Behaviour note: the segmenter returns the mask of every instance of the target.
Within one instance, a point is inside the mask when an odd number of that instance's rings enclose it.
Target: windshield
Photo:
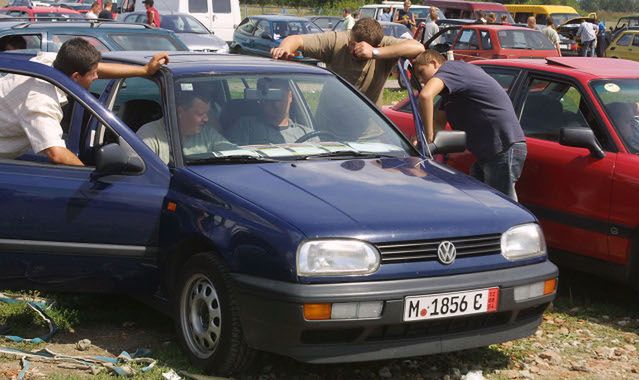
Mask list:
[[[309,21],[272,21],[273,35],[275,40],[282,39],[290,35],[308,34],[315,33],[319,33],[323,32],[320,28],[313,23]]]
[[[639,153],[639,79],[616,79],[614,80],[603,80],[593,81],[591,85],[618,133],[628,150],[633,153]]]
[[[110,34],[109,37],[119,46],[121,50],[130,51],[136,50],[145,51],[178,51],[183,50],[172,39],[167,36],[155,35],[148,33],[131,33],[127,34]]]
[[[247,162],[306,159],[388,156],[405,157],[414,152],[410,146],[375,109],[364,101],[333,76],[325,75],[275,75],[237,75],[184,78],[177,81],[175,88],[176,107],[184,159],[187,164],[226,162],[235,159]]]
[[[554,50],[555,48],[546,36],[538,31],[524,29],[502,30],[498,31],[498,37],[502,48],[507,49],[517,49],[540,50]]]
[[[384,31],[384,35],[399,38],[403,38],[412,39],[412,34],[409,28],[402,24],[384,24],[383,27]]]
[[[65,21],[71,19],[83,19],[86,17],[82,14],[68,13],[64,13],[54,12],[48,13],[42,12],[44,13],[34,13],[34,17],[36,20],[59,21]]]
[[[554,25],[559,26],[563,24],[568,20],[580,17],[580,15],[576,13],[554,13],[549,16],[552,18]]]
[[[160,27],[171,30],[177,33],[185,33],[206,34],[210,34],[209,30],[205,28],[202,24],[193,17],[188,15],[163,15],[161,18],[161,23]]]

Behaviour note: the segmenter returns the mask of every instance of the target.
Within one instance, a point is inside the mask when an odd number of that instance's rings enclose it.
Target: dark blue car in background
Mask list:
[[[301,34],[322,33],[322,29],[306,18],[280,15],[267,15],[263,16],[253,16],[245,18],[236,29],[234,33],[233,40],[230,44],[231,51],[238,53],[250,54],[270,57],[270,50],[278,46],[284,38],[290,35]]]
[[[412,356],[460,350],[527,336],[535,331],[547,306],[555,297],[558,271],[548,260],[541,230],[533,214],[481,183],[432,159],[432,154],[464,149],[462,132],[439,133],[430,153],[419,153],[374,105],[340,78],[315,66],[230,55],[186,53],[171,54],[170,64],[152,77],[109,81],[99,100],[54,69],[0,53],[0,74],[10,72],[41,77],[66,91],[73,106],[68,111],[67,146],[88,166],[82,167],[56,166],[27,155],[16,160],[0,159],[0,288],[120,293],[137,296],[162,308],[176,319],[178,337],[192,362],[210,372],[227,375],[242,371],[258,351],[268,351],[315,363],[361,361]],[[211,147],[194,151],[175,101],[196,92],[211,100],[207,125]],[[238,127],[258,126],[276,107],[286,107],[289,125],[303,126],[306,132],[293,140],[271,131],[267,140],[235,138]],[[152,120],[164,127],[169,155],[165,164],[135,133]],[[144,52],[105,53],[106,61],[144,65],[150,57]]]

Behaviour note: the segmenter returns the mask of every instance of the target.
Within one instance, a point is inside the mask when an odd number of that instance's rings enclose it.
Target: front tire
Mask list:
[[[225,264],[213,253],[193,255],[186,263],[179,278],[176,305],[176,322],[178,338],[192,363],[207,372],[223,376],[228,376],[242,371],[249,367],[256,353],[245,342],[240,320],[236,292],[232,279]]]

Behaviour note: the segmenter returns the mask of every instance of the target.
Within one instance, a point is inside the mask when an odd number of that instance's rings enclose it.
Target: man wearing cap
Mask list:
[[[145,5],[147,18],[147,24],[156,27],[160,28],[160,15],[158,11],[154,6],[154,0],[144,0],[143,3]]]

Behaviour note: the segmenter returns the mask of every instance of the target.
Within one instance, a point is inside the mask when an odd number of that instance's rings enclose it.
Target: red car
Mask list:
[[[453,51],[455,60],[473,61],[478,59],[515,58],[542,58],[559,56],[559,53],[545,35],[538,31],[517,26],[484,24],[470,24],[453,26],[441,29],[439,33],[424,43],[428,47],[444,53],[449,50]]]
[[[542,224],[551,256],[557,263],[602,275],[639,287],[639,175],[639,62],[598,58],[557,57],[544,60],[493,60],[472,62],[479,65],[502,85],[509,94],[527,137],[528,154],[523,173],[517,185],[518,200],[536,214]],[[405,100],[392,108],[383,110],[409,137],[416,134],[407,124],[413,119]],[[447,164],[466,172],[474,159],[469,152],[449,155]]]
[[[0,13],[19,18],[29,19],[29,21],[43,20],[55,20],[59,21],[69,19],[86,19],[80,12],[70,9],[56,6],[46,7],[11,6],[6,7],[0,8]]]

